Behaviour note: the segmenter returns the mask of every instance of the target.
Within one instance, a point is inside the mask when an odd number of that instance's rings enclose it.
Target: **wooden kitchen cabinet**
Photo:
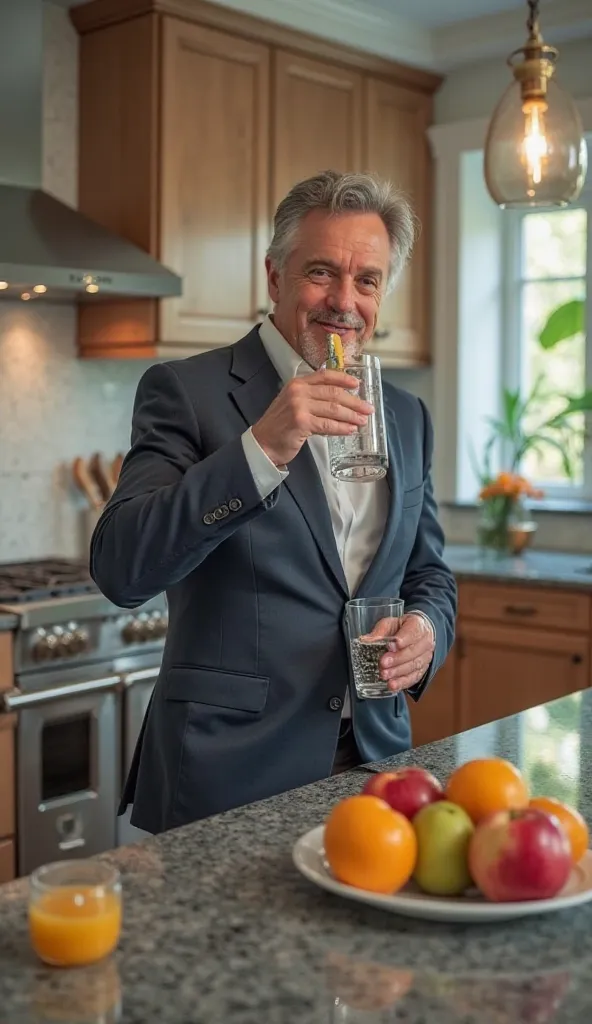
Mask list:
[[[17,717],[13,714],[0,716],[0,837],[11,836],[15,831],[15,754],[14,731]]]
[[[260,320],[268,305],[264,262],[275,206],[295,181],[325,168],[378,171],[417,196],[424,233],[428,231],[429,166],[425,133],[431,110],[431,96],[441,81],[440,77],[199,0],[108,0],[73,7],[71,17],[80,34],[80,100],[79,205],[82,212],[148,251],[183,277],[182,298],[89,301],[79,304],[79,353],[92,358],[155,358],[184,355],[235,342]],[[385,365],[419,365],[427,360],[426,329],[427,265],[420,242],[414,265],[385,309],[385,323],[391,334],[379,344]]]
[[[411,720],[413,748],[453,735],[458,731],[458,699],[456,682],[457,672],[456,646],[453,646],[444,664],[436,674],[425,693],[418,702],[408,699],[408,706]]]
[[[161,341],[207,348],[238,339],[250,330],[259,310],[267,305],[267,291],[264,261],[269,238],[269,182],[268,167],[269,49],[263,45],[175,19],[164,19],[163,32],[161,159],[160,260],[183,278],[183,296],[161,302]]]
[[[366,81],[365,96],[365,168],[392,182],[410,198],[419,223],[419,230],[411,260],[403,272],[395,289],[382,303],[379,322],[371,351],[378,355],[385,366],[406,366],[429,362],[429,311],[430,307],[429,276],[431,209],[431,157],[426,133],[432,117],[432,97],[370,76]]]
[[[295,183],[323,170],[358,171],[362,169],[362,121],[363,77],[355,71],[337,66],[331,62],[312,60],[298,54],[279,50],[275,54],[274,99],[274,145],[271,162],[273,181],[273,202],[275,207]]]
[[[0,841],[0,885],[15,879],[15,848],[13,839],[9,839]]]
[[[586,688],[589,684],[590,658],[590,639],[588,635],[572,635],[561,632],[481,624],[465,620],[460,623],[458,644],[458,681],[459,729],[464,730],[507,716]]]
[[[412,725],[413,745],[417,746],[512,715],[592,686],[592,595],[584,590],[569,591],[556,587],[527,586],[477,580],[459,582],[459,611],[456,626],[456,641],[448,659],[418,703],[408,701]]]

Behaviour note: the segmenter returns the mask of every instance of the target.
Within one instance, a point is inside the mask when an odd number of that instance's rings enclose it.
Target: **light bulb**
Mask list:
[[[5,290],[9,287],[8,282],[4,281],[0,281],[0,290]]]
[[[33,287],[33,291],[38,294],[43,294],[47,292],[47,287],[42,284],[38,284]]]
[[[522,106],[525,117],[523,147],[523,154],[525,166],[530,183],[527,193],[532,199],[536,194],[535,186],[541,184],[549,150],[546,133],[545,113],[548,108],[546,102],[539,100],[529,100]]]

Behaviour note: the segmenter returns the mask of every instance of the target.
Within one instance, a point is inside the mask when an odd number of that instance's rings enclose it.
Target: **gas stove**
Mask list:
[[[90,576],[87,564],[82,562],[60,558],[53,558],[44,560],[34,560],[5,564],[0,564],[0,606],[21,604],[75,595],[98,593],[96,586]]]
[[[117,822],[116,809],[123,780],[129,772],[137,739],[160,669],[168,622],[165,594],[157,596],[133,612],[116,606],[98,591],[84,562],[57,558],[0,565],[0,612],[11,612],[18,623],[13,631],[14,687],[0,693],[0,712],[16,712],[16,773],[18,874],[27,874],[40,864],[68,857],[89,856],[141,837],[124,817]]]
[[[15,670],[17,674],[70,663],[81,664],[99,660],[112,662],[119,656],[152,648],[162,648],[167,627],[166,601],[163,594],[153,599],[135,613],[120,609],[102,595],[92,580],[86,562],[61,558],[47,558],[0,565],[0,611],[11,613],[17,617],[14,648]]]

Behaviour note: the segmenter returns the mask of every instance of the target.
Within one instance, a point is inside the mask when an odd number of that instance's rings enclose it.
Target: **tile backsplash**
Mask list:
[[[110,456],[129,447],[131,413],[137,381],[148,363],[135,361],[83,361],[75,358],[75,307],[40,303],[33,308],[16,303],[2,303],[0,313],[0,562],[51,554],[84,555],[84,500],[77,492],[71,480],[70,465],[76,455],[89,455],[98,449]]]

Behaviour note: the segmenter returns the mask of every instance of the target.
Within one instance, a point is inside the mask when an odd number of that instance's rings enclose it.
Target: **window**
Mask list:
[[[537,386],[536,407],[526,421],[527,429],[532,429],[561,410],[565,406],[564,395],[579,395],[592,386],[592,357],[591,302],[586,303],[588,329],[560,342],[552,349],[544,350],[539,343],[538,336],[550,313],[556,308],[572,299],[585,300],[592,292],[592,186],[589,182],[579,202],[565,209],[508,212],[504,219],[505,279],[505,300],[503,340],[503,377],[506,387],[518,389],[525,398]],[[585,438],[585,414],[575,414],[571,420],[574,430],[562,432],[561,440],[569,452],[572,474],[570,478],[561,451],[545,444],[527,454],[521,469],[534,482],[543,489],[547,498],[592,498],[592,437]]]

